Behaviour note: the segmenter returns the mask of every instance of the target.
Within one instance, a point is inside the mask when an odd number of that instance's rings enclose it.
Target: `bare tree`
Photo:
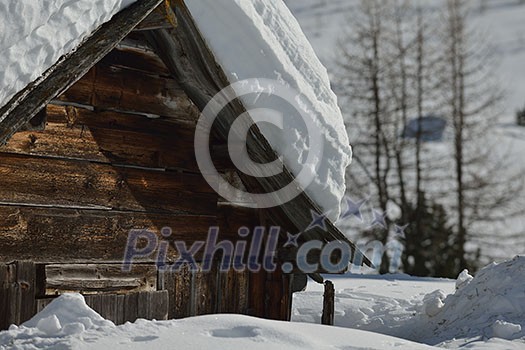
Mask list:
[[[495,140],[490,138],[500,112],[504,96],[494,79],[495,53],[478,32],[469,27],[469,8],[466,0],[447,0],[444,18],[444,27],[442,39],[445,50],[444,81],[442,90],[446,100],[445,110],[451,121],[454,135],[452,157],[454,161],[454,188],[455,203],[452,207],[455,214],[457,235],[458,263],[460,268],[468,268],[466,245],[472,233],[468,231],[481,222],[500,220],[502,215],[506,216],[513,215],[504,207],[515,201],[523,186],[521,175],[513,172],[504,155],[495,155]]]
[[[402,215],[397,222],[385,220],[391,229],[394,223],[407,223],[403,263],[405,271],[418,275],[437,274],[453,277],[476,258],[477,251],[467,251],[467,243],[481,239],[480,223],[510,215],[507,207],[516,197],[521,185],[519,174],[510,174],[503,157],[499,156],[497,161],[485,162],[493,154],[489,136],[503,94],[492,81],[490,73],[495,57],[489,47],[467,27],[468,9],[462,0],[448,0],[443,17],[444,21],[439,22],[439,12],[429,12],[407,0],[365,0],[349,20],[349,30],[340,42],[338,59],[338,91],[342,101],[352,112],[348,130],[353,144],[355,161],[348,174],[349,189],[366,192],[371,195],[370,205],[386,212],[390,203],[394,203],[401,209]],[[453,142],[444,142],[443,146],[453,144],[450,154],[424,143],[423,120],[427,114],[443,114],[452,124]],[[390,237],[389,229],[381,230],[376,227],[364,232],[386,244]],[[412,141],[401,136],[414,115],[417,119],[417,133]]]

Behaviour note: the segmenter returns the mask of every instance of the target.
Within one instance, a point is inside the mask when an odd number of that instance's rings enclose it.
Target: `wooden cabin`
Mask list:
[[[305,286],[306,277],[297,270],[285,275],[279,267],[275,272],[219,271],[216,263],[210,272],[192,271],[185,267],[175,272],[157,270],[155,254],[135,260],[130,272],[122,272],[121,267],[129,231],[133,229],[148,229],[163,239],[161,228],[170,227],[173,232],[169,239],[184,241],[190,247],[194,241],[205,240],[210,227],[219,226],[221,240],[239,240],[238,228],[281,226],[283,234],[302,232],[311,222],[311,210],[321,214],[319,207],[304,193],[280,207],[260,210],[227,203],[204,180],[196,163],[193,144],[195,128],[201,110],[216,93],[229,84],[203,40],[182,1],[143,0],[128,7],[98,29],[74,51],[61,60],[40,79],[22,91],[0,110],[0,269],[0,329],[25,321],[63,292],[81,292],[96,311],[118,323],[143,318],[170,319],[210,313],[238,313],[283,320],[290,319],[292,292]],[[211,149],[215,165],[225,177],[235,180],[253,192],[276,190],[294,180],[288,171],[270,179],[249,177],[236,171],[223,151],[229,123],[245,109],[239,102],[230,106],[217,127]],[[250,152],[261,162],[273,161],[277,156],[260,131],[256,130],[248,145]],[[302,234],[300,240],[346,241],[344,235],[328,220],[327,231],[315,228]],[[278,266],[293,261],[293,248],[275,251]],[[168,262],[177,260],[177,252],[171,245],[167,253]],[[321,279],[320,275],[313,273],[311,277]]]

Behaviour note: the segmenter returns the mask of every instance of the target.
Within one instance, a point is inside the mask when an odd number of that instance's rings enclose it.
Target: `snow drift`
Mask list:
[[[436,303],[439,307],[430,307],[431,313],[427,312],[429,326],[433,327],[432,335],[425,341],[429,343],[438,343],[453,338],[462,338],[467,339],[479,337],[484,338],[500,338],[508,340],[512,340],[525,337],[525,257],[519,256],[510,261],[498,264],[494,263],[480,270],[473,279],[466,272],[462,273],[456,284],[457,288],[456,293],[446,296],[436,294],[426,300],[426,307]]]
[[[119,326],[103,319],[86,305],[82,296],[75,294],[66,294],[57,299],[33,319],[20,327],[12,326],[9,331],[0,332],[0,348],[5,349],[150,349],[238,349],[266,350],[271,349],[287,350],[352,349],[388,349],[392,348],[415,349],[427,349],[430,347],[391,337],[354,330],[316,325],[273,321],[238,315],[213,315],[190,318],[182,320],[160,321],[151,321],[139,320]]]
[[[481,270],[473,277],[464,270],[456,280],[411,277],[407,275],[385,275],[381,276],[359,275],[350,275],[333,279],[336,289],[335,325],[379,333],[422,343],[449,348],[467,347],[477,349],[525,349],[525,257],[517,257],[510,261],[490,265]],[[321,318],[323,288],[312,283],[308,285],[308,291],[295,294],[292,321],[307,322],[319,323]]]

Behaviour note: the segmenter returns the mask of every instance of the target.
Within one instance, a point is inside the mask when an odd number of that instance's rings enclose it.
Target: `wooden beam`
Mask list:
[[[176,17],[171,8],[170,4],[170,0],[166,0],[160,5],[133,30],[135,31],[139,31],[160,29],[164,29],[173,28],[177,26],[177,21]]]
[[[109,110],[149,116],[164,116],[195,123],[199,115],[198,112],[174,78],[149,73],[119,65],[106,65],[102,62],[92,68],[77,82],[56,99],[67,104],[91,106],[98,111]]]
[[[323,303],[323,307],[321,321],[322,325],[334,325],[335,307],[335,289],[333,283],[330,281],[326,281],[324,285]]]
[[[162,227],[170,227],[174,233],[166,240],[172,242],[176,240],[185,242],[189,248],[195,241],[205,241],[210,227],[218,225],[214,216],[160,214],[114,211],[40,208],[17,206],[0,206],[0,262],[7,262],[18,259],[28,259],[40,263],[122,263],[130,229],[146,229],[155,233],[159,240],[165,239],[159,234]],[[167,260],[172,261],[178,257],[178,253],[172,244],[167,252]],[[156,262],[156,252],[149,256],[141,259],[134,259],[134,262]],[[234,236],[225,231],[224,235],[220,234],[219,240],[234,240]]]
[[[153,291],[157,290],[157,271],[156,266],[143,264],[134,264],[130,272],[122,272],[120,264],[51,264],[45,266],[45,295],[50,296],[73,292],[85,294],[115,293],[119,294],[133,292],[138,292]]]
[[[198,108],[202,111],[208,103],[217,93],[230,84],[223,70],[216,61],[183,1],[177,1],[173,8],[177,17],[178,25],[175,29],[169,30],[162,29],[144,33],[147,40],[181,84],[183,88]],[[312,222],[311,209],[321,215],[322,211],[303,190],[296,198],[280,206],[269,210],[273,222],[277,224],[289,220],[292,224],[295,232],[303,232]],[[271,177],[249,177],[242,173],[238,173],[248,189],[253,192],[271,193],[291,183],[300,188],[291,174],[283,164],[284,173]],[[255,162],[264,164],[277,159],[277,155],[257,126],[252,122],[251,134],[247,141],[248,152]],[[230,126],[236,118],[246,112],[245,106],[239,101],[234,101],[224,108],[222,113],[215,123],[217,132],[220,139],[227,140]],[[327,231],[315,228],[303,233],[305,240],[337,241],[347,242],[355,252],[356,248],[332,222],[326,219]],[[370,262],[365,256],[364,263],[370,266]],[[281,202],[281,197],[276,197],[275,202]]]
[[[193,174],[171,171],[158,171],[127,167],[116,167],[106,164],[99,164],[83,161],[68,160],[0,153],[0,203],[5,204],[17,205],[88,209],[99,209],[157,213],[216,215],[217,209],[217,195],[200,174]]]
[[[95,64],[110,51],[164,0],[142,0],[136,2],[114,16],[111,20],[100,27],[73,52],[65,56],[58,62],[44,73],[42,77],[30,84],[16,95],[4,106],[0,110],[0,144],[4,144],[18,129],[31,119],[34,115],[54,98],[64,91],[83,75]]]
[[[138,115],[133,115],[110,111],[102,112],[94,112],[86,109],[69,106],[48,105],[46,109],[48,116],[48,123],[45,131],[28,131],[18,132],[13,135],[6,145],[0,147],[0,152],[21,154],[66,159],[73,159],[118,165],[127,165],[154,168],[177,169],[195,173],[199,172],[193,148],[195,125],[191,123],[184,123],[172,118],[159,117],[153,119]]]

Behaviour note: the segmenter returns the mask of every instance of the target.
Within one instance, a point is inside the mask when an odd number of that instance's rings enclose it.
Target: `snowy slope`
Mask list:
[[[299,350],[344,349],[348,350],[359,349],[430,349],[431,347],[396,338],[363,331],[316,325],[271,321],[237,315],[211,315],[171,321],[153,321],[137,320],[134,324],[128,323],[118,327],[103,319],[86,305],[81,295],[63,295],[52,303],[38,315],[21,327],[12,326],[9,331],[0,332],[0,349],[125,349],[179,349],[184,350],[219,349],[260,349]]]
[[[336,308],[335,324],[339,326],[370,331],[441,347],[452,348],[462,347],[480,349],[525,349],[525,318],[524,314],[525,290],[525,257],[516,257],[515,259],[498,264],[491,264],[478,272],[474,278],[464,271],[456,280],[420,278],[403,275],[369,276],[350,275],[333,279],[336,290]],[[322,306],[322,286],[310,283],[306,292],[294,294],[294,309],[292,318],[294,321],[319,323]]]
[[[100,25],[110,20],[112,16],[136,0],[48,0],[44,1],[24,0],[1,0],[0,8],[0,107],[4,106],[15,94],[37,79],[47,70],[56,63],[61,56],[74,50],[91,33]]]
[[[267,79],[276,81],[274,94],[277,95],[279,83],[289,87],[291,92],[290,96],[281,96],[284,101],[273,96],[245,95],[241,97],[248,110],[263,108],[276,110],[283,115],[283,132],[272,126],[260,124],[262,132],[277,152],[284,156],[284,162],[296,177],[305,166],[305,160],[309,152],[322,148],[322,153],[316,156],[312,163],[306,165],[313,177],[312,182],[298,180],[315,202],[325,210],[334,221],[338,218],[341,200],[345,192],[345,170],[351,159],[351,150],[336,96],[332,91],[326,70],[319,60],[295,19],[286,6],[280,1],[252,0],[248,1],[234,0],[188,0],[187,4],[200,29],[220,64],[226,72],[231,83],[251,79],[254,87],[265,84],[261,81]],[[303,126],[310,120],[314,131],[320,133],[322,137],[321,144],[309,143],[309,137],[314,136]],[[298,115],[294,101],[298,103],[302,116]],[[236,87],[236,92],[241,93]]]

